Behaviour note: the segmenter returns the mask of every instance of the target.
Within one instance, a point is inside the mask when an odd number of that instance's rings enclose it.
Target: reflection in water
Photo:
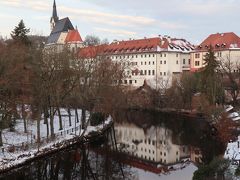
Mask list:
[[[35,180],[55,179],[94,180],[119,180],[123,179],[136,180],[139,178],[135,169],[147,171],[158,174],[165,172],[171,173],[172,170],[184,168],[187,163],[186,158],[191,158],[198,161],[209,162],[216,156],[220,154],[224,151],[224,146],[218,140],[214,131],[204,120],[194,120],[190,118],[182,117],[157,113],[155,112],[130,111],[128,112],[123,112],[114,115],[115,123],[115,130],[109,129],[104,136],[95,141],[88,144],[75,146],[53,155],[38,160],[21,168],[0,176],[1,180],[5,179],[10,180],[24,179]]]
[[[174,170],[178,167],[184,168],[190,161],[197,164],[202,163],[208,163],[216,156],[223,154],[225,148],[218,138],[215,130],[203,119],[195,119],[190,117],[182,116],[182,117],[177,114],[172,114],[141,111],[129,111],[116,115],[117,124],[115,122],[115,128],[119,151],[123,154],[127,155],[128,159],[129,160],[124,162],[137,168],[157,173],[167,172]]]
[[[186,146],[173,144],[172,139],[172,131],[164,127],[151,127],[145,131],[141,128],[137,127],[136,125],[127,123],[122,123],[124,124],[119,124],[115,125],[115,128],[117,136],[117,141],[120,145],[122,151],[130,154],[131,156],[142,159],[142,160],[152,162],[163,164],[163,165],[174,164],[178,162],[184,158],[190,157],[189,148]]]

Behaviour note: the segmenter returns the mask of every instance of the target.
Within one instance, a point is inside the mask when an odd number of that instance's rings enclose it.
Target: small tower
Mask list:
[[[51,30],[52,31],[56,24],[56,23],[59,19],[59,17],[57,15],[57,11],[56,4],[55,0],[54,0],[53,5],[53,11],[52,16],[50,20],[50,24]]]

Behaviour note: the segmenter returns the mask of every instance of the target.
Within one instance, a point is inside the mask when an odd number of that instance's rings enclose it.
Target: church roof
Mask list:
[[[54,1],[53,6],[53,10],[52,17],[56,23],[58,20],[57,11],[56,4],[55,0]]]
[[[73,42],[82,42],[82,39],[78,31],[79,30],[70,30],[67,35],[66,39],[65,40],[66,43]]]
[[[51,33],[49,37],[48,36],[47,44],[57,43],[58,40],[62,32],[66,32],[73,30],[74,30],[74,28],[69,18],[67,17],[63,19],[60,19],[60,20],[56,22],[56,24]]]
[[[52,34],[62,32],[67,32],[69,30],[74,30],[74,28],[69,18],[67,17],[63,19],[60,19],[60,20],[56,22],[56,24],[51,33]]]

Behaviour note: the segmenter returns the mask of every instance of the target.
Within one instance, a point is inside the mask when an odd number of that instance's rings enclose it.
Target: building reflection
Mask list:
[[[184,145],[180,145],[173,143],[173,134],[171,130],[163,126],[152,126],[146,130],[137,126],[136,124],[130,123],[125,122],[123,123],[119,123],[115,124],[115,128],[116,138],[118,143],[119,151],[130,156],[140,163],[149,163],[157,167],[168,166],[180,163],[185,159],[185,160],[190,158],[190,151],[189,147]]]

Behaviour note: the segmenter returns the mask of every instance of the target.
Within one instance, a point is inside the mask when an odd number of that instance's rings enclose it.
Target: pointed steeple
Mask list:
[[[53,9],[52,16],[50,20],[51,30],[53,30],[53,27],[54,29],[56,23],[59,19],[59,17],[57,15],[57,11],[56,4],[55,0],[54,0],[53,5]]]

